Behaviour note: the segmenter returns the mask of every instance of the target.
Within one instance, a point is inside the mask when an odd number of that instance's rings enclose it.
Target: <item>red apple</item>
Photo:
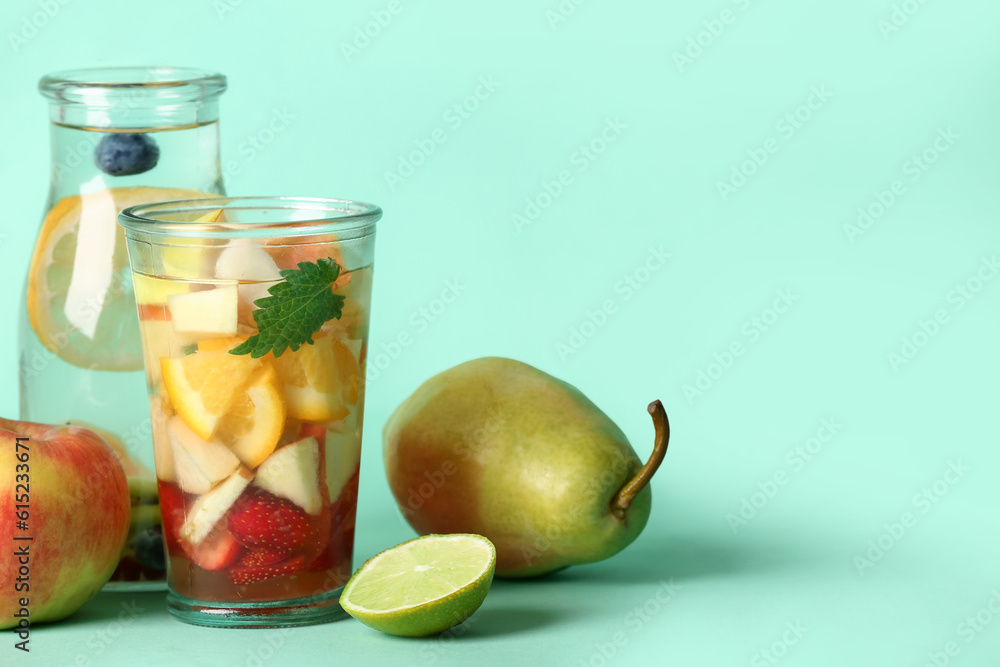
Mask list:
[[[124,468],[110,445],[92,430],[72,425],[54,426],[0,419],[0,588],[0,629],[23,626],[24,607],[30,624],[61,620],[76,611],[110,579],[125,544],[130,524],[130,499]]]

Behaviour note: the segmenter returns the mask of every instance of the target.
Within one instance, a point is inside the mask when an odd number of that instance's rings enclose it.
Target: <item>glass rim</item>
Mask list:
[[[143,95],[159,101],[168,100],[173,104],[192,103],[216,97],[227,89],[227,79],[223,74],[201,68],[165,66],[122,66],[112,67],[77,68],[49,73],[39,80],[38,87],[42,95],[57,103],[72,103],[98,106],[112,102],[114,98],[134,95],[141,90]]]
[[[363,237],[375,233],[375,223],[382,217],[382,209],[377,205],[345,199],[285,196],[235,196],[176,200],[146,203],[126,208],[119,213],[118,222],[129,236],[141,234],[149,238],[241,238],[302,237],[334,233],[344,240]],[[238,222],[192,222],[164,219],[166,215],[188,214],[218,210],[249,210],[287,212],[285,219],[275,218]],[[296,212],[316,212],[314,217],[288,219],[287,215]]]

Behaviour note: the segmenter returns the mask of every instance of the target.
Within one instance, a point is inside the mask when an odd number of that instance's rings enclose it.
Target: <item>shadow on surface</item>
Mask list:
[[[770,571],[793,570],[813,566],[825,556],[805,541],[769,541],[736,535],[731,538],[712,536],[667,534],[642,537],[623,551],[607,560],[598,563],[569,567],[539,579],[523,580],[504,580],[512,583],[538,581],[561,582],[584,581],[596,584],[651,583],[672,578],[678,581],[698,579],[723,578]]]
[[[85,625],[104,626],[115,622],[125,625],[132,625],[139,617],[162,617],[165,623],[169,621],[169,614],[166,607],[166,591],[158,592],[100,592],[73,615],[51,627],[71,625],[81,626]],[[37,627],[41,631],[50,626],[46,624]]]
[[[448,632],[454,632],[464,627],[469,638],[490,638],[516,634],[521,634],[538,629],[545,629],[554,624],[564,621],[567,613],[559,610],[538,608],[537,606],[513,608],[508,607],[490,608],[482,608],[460,626]]]

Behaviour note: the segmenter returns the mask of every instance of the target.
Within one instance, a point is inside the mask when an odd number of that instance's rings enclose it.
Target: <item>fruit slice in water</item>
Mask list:
[[[161,358],[161,370],[164,383],[173,408],[191,430],[204,440],[210,440],[219,420],[229,409],[260,362],[246,355],[230,355],[226,349],[211,350],[199,349],[196,353],[181,357]]]
[[[314,344],[304,344],[296,351],[287,350],[275,360],[275,367],[284,385],[283,392],[287,402],[289,415],[295,418],[315,422],[336,421],[348,417],[350,406],[357,403],[360,381],[357,361],[354,353],[341,341],[328,335],[320,333],[314,336]]]
[[[319,445],[315,437],[310,436],[282,447],[269,456],[259,467],[254,483],[274,495],[292,501],[310,515],[318,515],[322,509],[323,499],[320,489],[320,477],[319,470],[320,456]]]
[[[27,310],[30,324],[42,344],[69,364],[98,370],[139,370],[143,368],[143,359],[123,231],[117,223],[117,212],[124,208],[148,202],[208,197],[203,193],[191,190],[128,187],[111,189],[67,197],[56,203],[43,222],[29,268],[27,295]]]
[[[253,478],[252,473],[244,468],[240,468],[228,478],[211,491],[199,497],[188,511],[187,516],[179,531],[180,536],[192,544],[198,544],[204,540],[223,517],[236,502]]]
[[[174,470],[180,487],[184,492],[200,494],[208,492],[216,484],[229,476],[240,467],[240,459],[224,445],[214,440],[203,440],[191,431],[179,416],[172,416],[167,423],[167,432],[174,463]]]
[[[250,377],[245,387],[236,394],[228,410],[215,427],[215,436],[235,453],[244,464],[251,468],[256,468],[274,452],[284,429],[286,411],[279,388],[279,383],[273,368],[269,365],[265,365]]]
[[[480,607],[492,583],[496,560],[494,545],[483,536],[471,534],[447,535],[428,535],[408,541],[374,556],[359,569],[345,586],[340,602],[345,611],[363,623],[375,629],[397,636],[421,637],[439,633],[464,621]]]
[[[216,279],[239,281],[239,301],[242,308],[248,311],[255,309],[254,301],[269,296],[269,286],[282,279],[278,268],[268,252],[248,239],[232,239],[222,250],[218,257],[215,268]]]
[[[169,295],[167,299],[173,329],[178,333],[187,333],[202,336],[231,336],[237,332],[238,290],[236,283],[231,285],[221,285],[209,290]]]

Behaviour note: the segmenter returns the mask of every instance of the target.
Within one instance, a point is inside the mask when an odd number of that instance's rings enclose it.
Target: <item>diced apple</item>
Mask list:
[[[253,473],[244,467],[240,468],[214,489],[206,493],[197,499],[188,512],[186,518],[179,531],[180,536],[192,544],[197,545],[208,536],[212,529],[235,502],[253,479]]]
[[[215,484],[229,476],[241,466],[239,458],[224,445],[218,442],[202,440],[188,428],[180,417],[175,415],[167,421],[167,431],[172,450],[174,469],[179,485],[184,492],[200,494],[208,492]]]
[[[168,296],[168,304],[174,331],[181,333],[191,333],[201,335],[230,336],[237,332],[239,292],[236,284],[218,286],[214,289]]]
[[[327,429],[326,478],[330,501],[335,501],[340,495],[345,485],[357,470],[360,460],[360,439],[352,432],[343,432],[336,429]]]
[[[177,478],[175,471],[173,452],[173,448],[166,430],[166,415],[164,409],[164,398],[157,394],[150,397],[150,409],[151,427],[154,445],[154,456],[155,472],[158,479],[167,482],[176,482]]]
[[[319,445],[316,439],[311,436],[277,449],[258,468],[254,484],[275,495],[286,499],[296,504],[309,514],[315,515],[321,512],[323,499],[320,490],[319,464],[320,458]]]
[[[259,282],[280,280],[281,276],[278,268],[268,252],[262,248],[242,240],[233,240],[221,251],[216,264],[216,278],[224,280],[249,281]]]
[[[276,281],[281,280],[280,271],[269,253],[257,245],[247,245],[245,240],[232,240],[221,252],[216,264],[216,275],[218,279],[239,281],[239,301],[241,306],[250,309],[257,308],[252,303],[257,300],[268,296],[268,288]]]

